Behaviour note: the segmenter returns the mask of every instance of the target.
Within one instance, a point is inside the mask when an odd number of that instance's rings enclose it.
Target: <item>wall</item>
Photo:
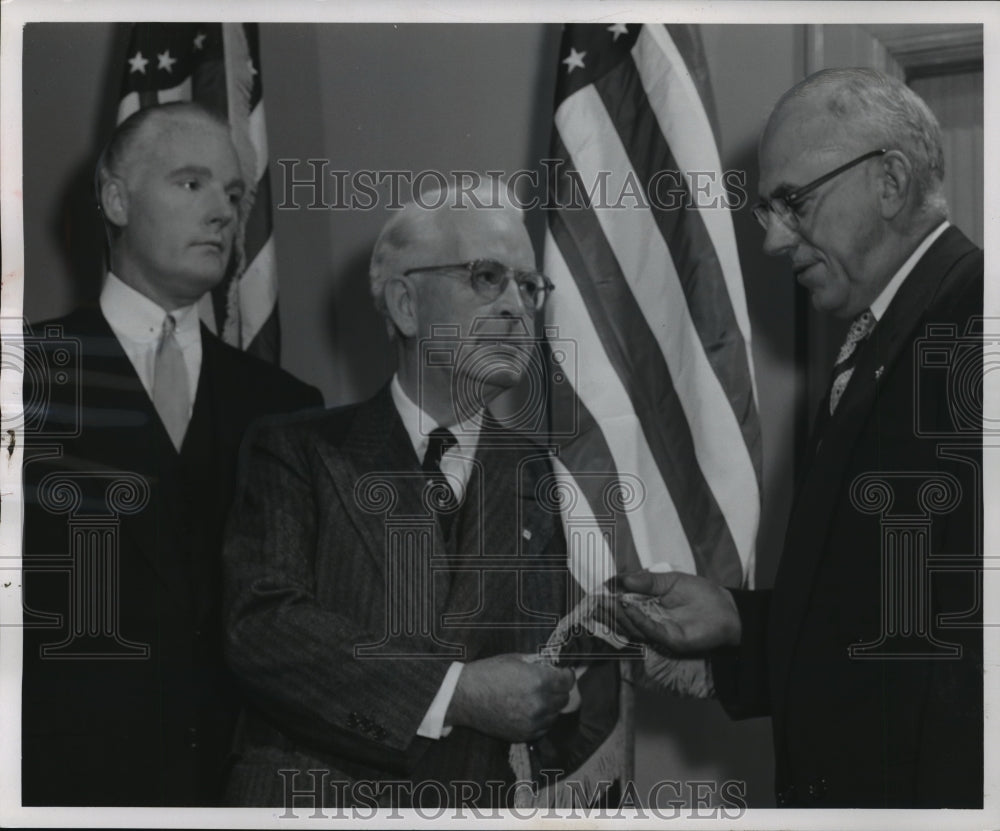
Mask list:
[[[272,159],[328,159],[331,170],[504,170],[535,167],[547,149],[559,29],[558,25],[361,25],[325,26],[272,24],[261,26],[262,70]],[[95,286],[100,274],[99,232],[88,189],[93,159],[111,128],[124,44],[115,24],[30,25],[25,31],[24,90],[26,317],[36,321],[63,313]],[[360,399],[379,386],[391,370],[383,329],[367,299],[366,260],[385,211],[309,210],[304,206],[274,214],[280,276],[283,365],[323,389],[328,406]],[[765,509],[758,555],[757,585],[771,585],[778,555],[792,481],[791,444],[797,380],[793,364],[795,289],[787,267],[760,254],[760,231],[748,210],[734,216],[754,334],[754,355],[765,447]],[[730,722],[715,702],[683,702],[641,693],[637,702],[636,771],[640,792],[657,779],[746,779],[752,806],[771,805],[771,754],[768,721]],[[773,101],[801,75],[801,31],[797,26],[704,26],[703,36],[717,103],[723,167],[747,169],[751,194],[756,180],[755,136]],[[285,191],[281,168],[274,167],[272,187],[281,202]],[[544,217],[529,217],[534,240],[540,241]],[[309,194],[299,189],[287,201],[307,202]]]

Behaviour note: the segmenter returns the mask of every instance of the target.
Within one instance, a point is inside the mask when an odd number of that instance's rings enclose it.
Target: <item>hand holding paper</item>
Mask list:
[[[625,626],[631,639],[645,642],[677,654],[687,654],[707,651],[718,647],[738,645],[741,638],[741,625],[733,597],[726,589],[704,578],[679,572],[657,573],[642,571],[620,577],[617,584],[628,593],[620,597]]]

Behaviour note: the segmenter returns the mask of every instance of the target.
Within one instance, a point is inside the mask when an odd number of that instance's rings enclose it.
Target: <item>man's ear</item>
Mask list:
[[[401,277],[392,277],[387,280],[385,288],[385,300],[388,315],[396,327],[403,336],[409,338],[416,337],[418,329],[416,287],[411,281]]]
[[[128,225],[128,196],[124,181],[116,176],[108,175],[103,180],[100,191],[101,205],[102,212],[108,221],[117,226],[122,227]]]
[[[881,168],[879,172],[879,195],[880,211],[883,218],[887,220],[893,219],[905,206],[910,197],[915,184],[912,164],[906,155],[897,150],[891,150],[884,155],[880,161]]]

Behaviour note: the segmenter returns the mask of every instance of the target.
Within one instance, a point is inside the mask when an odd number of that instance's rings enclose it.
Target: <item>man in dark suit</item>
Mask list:
[[[575,674],[534,661],[566,605],[565,544],[556,507],[541,504],[537,484],[550,470],[546,453],[529,438],[490,416],[484,406],[523,377],[533,347],[534,321],[551,285],[535,271],[533,251],[520,213],[511,207],[476,208],[467,194],[447,192],[422,199],[436,210],[410,204],[390,219],[375,245],[371,267],[372,296],[385,318],[399,362],[395,376],[374,398],[358,405],[260,427],[248,436],[237,498],[225,548],[227,655],[253,707],[247,717],[243,752],[230,783],[233,804],[293,807],[508,805],[516,798],[510,744],[531,741],[544,734],[568,700]]]
[[[226,125],[193,104],[178,104],[141,110],[117,128],[98,164],[98,194],[109,237],[110,268],[97,307],[84,308],[35,329],[45,374],[43,388],[26,392],[32,429],[25,462],[24,630],[22,732],[22,802],[27,805],[213,805],[220,800],[239,703],[223,660],[220,628],[222,531],[233,490],[238,446],[251,420],[261,415],[321,405],[319,393],[281,370],[224,344],[199,323],[195,302],[223,278],[233,251],[244,182]]]
[[[940,130],[924,102],[904,85],[867,69],[817,72],[784,95],[761,136],[758,219],[766,232],[764,251],[789,257],[798,281],[810,290],[815,307],[853,322],[832,374],[801,471],[775,586],[771,591],[728,591],[696,576],[640,573],[624,579],[624,588],[658,596],[658,624],[627,604],[633,634],[672,651],[710,653],[717,692],[731,716],[772,716],[779,805],[823,807],[981,807],[983,791],[983,666],[980,556],[982,519],[981,437],[983,253],[947,221]]]

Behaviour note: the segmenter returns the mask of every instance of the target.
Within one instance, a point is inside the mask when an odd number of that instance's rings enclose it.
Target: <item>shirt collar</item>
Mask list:
[[[881,319],[898,290],[918,262],[937,239],[949,227],[950,223],[946,219],[935,229],[929,233],[894,275],[869,308],[876,321]]]
[[[160,337],[166,312],[163,308],[109,271],[100,296],[100,307],[111,328],[117,333],[136,342],[154,342]],[[196,303],[171,311],[176,324],[175,337],[182,348],[200,337],[200,324]]]
[[[390,389],[393,400],[418,459],[422,461],[426,452],[430,432],[440,425],[411,399],[403,389],[398,379],[398,374],[394,374],[390,385]],[[471,458],[475,454],[481,429],[482,410],[469,419],[449,428],[457,441],[456,448],[465,456]]]

